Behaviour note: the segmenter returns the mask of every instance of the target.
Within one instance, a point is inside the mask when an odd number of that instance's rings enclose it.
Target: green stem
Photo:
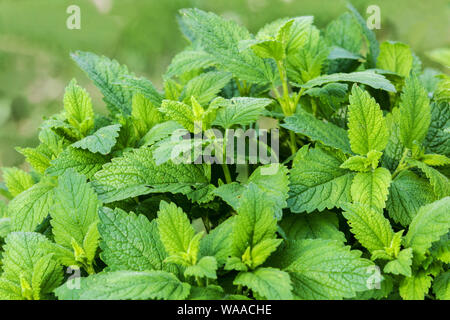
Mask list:
[[[296,154],[297,150],[296,136],[295,132],[291,131],[289,131],[290,137],[290,143],[289,143],[292,155]]]
[[[223,163],[221,165],[223,170],[226,181],[226,183],[232,183],[231,175],[228,167],[227,164]]]
[[[315,100],[313,99],[315,98],[311,98],[312,112],[312,113],[314,116],[315,118],[317,114],[317,104]]]
[[[95,274],[95,271],[93,267],[92,263],[88,264],[85,268],[86,270],[89,275]]]
[[[397,167],[392,175],[392,179],[393,179],[402,171],[406,169],[405,164],[404,162],[408,154],[409,149],[407,148],[405,148],[403,152],[402,156]]]

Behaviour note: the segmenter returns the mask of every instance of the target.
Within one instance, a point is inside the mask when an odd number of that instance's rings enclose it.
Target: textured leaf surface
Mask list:
[[[354,174],[348,170],[339,168],[343,161],[342,157],[335,153],[319,147],[308,149],[308,147],[303,147],[298,152],[295,158],[290,174],[290,187],[288,205],[292,212],[311,212],[317,209],[321,211],[327,208],[339,207],[341,202],[346,202],[351,201],[350,189]]]
[[[383,209],[389,192],[389,188],[391,181],[391,173],[385,168],[381,167],[369,172],[363,172],[357,173],[352,182],[351,191],[353,202],[356,202],[368,205],[370,207],[378,209]]]
[[[121,126],[120,124],[116,124],[101,128],[91,135],[86,137],[71,145],[75,148],[79,148],[83,149],[88,150],[93,153],[99,153],[103,155],[109,154],[116,143],[119,133]]]
[[[225,86],[231,79],[231,74],[226,72],[221,72],[214,71],[210,72],[204,73],[190,80],[186,85],[182,94],[184,100],[189,102],[193,95],[197,101],[201,105],[205,105],[209,103]]]
[[[87,133],[93,128],[94,124],[94,111],[93,111],[91,99],[89,95],[86,90],[77,85],[75,78],[70,83],[66,89],[64,97],[64,107],[66,114],[67,121],[75,128],[84,136]]]
[[[352,153],[346,130],[331,123],[316,119],[313,115],[306,112],[301,109],[299,109],[295,115],[285,118],[285,123],[280,126],[300,134],[305,135],[314,141],[318,141],[326,145],[340,150],[347,153]]]
[[[351,146],[353,151],[362,155],[364,155],[373,150],[382,151],[386,146],[389,136],[386,123],[381,110],[374,98],[372,98],[368,92],[363,90],[356,86],[355,85],[349,98],[350,102],[348,109],[349,114],[348,133]]]
[[[378,68],[394,72],[404,77],[408,76],[411,70],[413,61],[413,57],[410,49],[408,45],[401,43],[383,42],[380,46],[380,51],[377,62],[377,68]]]
[[[401,251],[395,260],[390,261],[386,264],[384,268],[384,272],[391,273],[397,275],[403,275],[407,277],[411,277],[412,273],[411,269],[413,253],[411,248],[407,248],[407,249]]]
[[[441,300],[450,300],[450,271],[446,271],[434,279],[433,284],[433,291],[438,299]]]
[[[64,300],[140,300],[157,299],[178,300],[184,299],[189,295],[190,285],[179,280],[172,274],[161,271],[145,271],[141,272],[133,271],[116,271],[114,272],[97,274],[86,278],[81,278],[81,289],[71,289],[65,284],[56,289],[55,292],[59,299]]]
[[[186,50],[177,54],[172,60],[165,75],[166,78],[169,78],[182,75],[187,72],[194,70],[208,67],[214,64],[215,61],[213,57],[207,53],[203,51],[197,50]]]
[[[3,175],[3,179],[8,190],[10,194],[14,197],[33,186],[34,182],[30,174],[24,171],[17,168],[2,168]]]
[[[219,265],[225,264],[227,258],[231,255],[232,251],[232,244],[233,238],[232,236],[233,226],[235,222],[235,218],[232,217],[228,219],[220,224],[201,240],[200,245],[200,256],[214,256],[216,259]]]
[[[431,104],[431,121],[429,129],[427,135],[425,139],[425,144],[427,152],[432,153],[443,154],[450,158],[450,132],[447,130],[450,126],[450,102],[444,102],[437,103],[435,102]]]
[[[250,272],[239,273],[233,283],[236,285],[241,285],[249,288],[257,294],[270,300],[287,300],[292,299],[292,294],[291,292],[292,288],[290,279],[288,273],[282,271],[274,268],[260,268]]]
[[[432,278],[424,273],[425,272],[421,272],[416,274],[411,277],[404,277],[400,283],[399,289],[400,295],[404,300],[423,300],[428,292],[432,282]]]
[[[422,162],[415,160],[411,159],[407,159],[407,163],[417,167],[424,172],[426,176],[429,180],[433,188],[435,194],[437,198],[445,197],[450,195],[450,182],[447,177],[437,170],[428,166]]]

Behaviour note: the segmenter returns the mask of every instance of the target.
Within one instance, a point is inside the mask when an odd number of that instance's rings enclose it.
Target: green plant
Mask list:
[[[64,111],[44,121],[39,134],[39,147],[19,149],[33,169],[30,174],[16,168],[5,168],[1,193],[10,200],[8,204],[0,202],[0,234],[4,239],[0,283],[0,299],[157,299],[425,299],[449,299],[449,270],[450,187],[448,176],[450,145],[448,122],[450,117],[447,76],[431,77],[406,44],[389,42],[379,44],[359,14],[351,7],[349,12],[332,21],[322,34],[313,24],[312,16],[283,19],[267,24],[254,36],[235,23],[193,8],[180,11],[180,28],[191,44],[174,58],[164,77],[164,93],[158,91],[149,80],[137,77],[114,60],[79,51],[71,56],[101,90],[110,115],[95,115],[89,94],[73,80],[64,92]],[[255,144],[276,158],[275,163],[259,164],[247,153],[242,164],[226,146],[229,129],[267,128],[281,128],[279,152],[259,139]],[[209,149],[217,162],[196,163],[199,153]],[[71,272],[81,272],[83,278],[63,274],[63,265]]]

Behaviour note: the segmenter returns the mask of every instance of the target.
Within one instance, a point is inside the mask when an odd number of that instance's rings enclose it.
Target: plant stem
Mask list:
[[[402,156],[397,167],[392,175],[392,179],[394,179],[399,173],[405,169],[406,169],[405,164],[404,162],[408,154],[409,149],[407,148],[405,148],[403,152]]]
[[[296,154],[297,150],[296,136],[295,132],[291,131],[289,131],[290,137],[290,143],[289,143],[292,155]]]
[[[226,181],[226,183],[232,183],[231,175],[228,167],[227,164],[223,163],[221,165],[223,170]]]

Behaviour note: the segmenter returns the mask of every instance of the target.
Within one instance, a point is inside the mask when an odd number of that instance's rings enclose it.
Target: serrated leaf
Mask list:
[[[225,263],[227,258],[231,255],[232,251],[232,236],[233,228],[236,218],[232,217],[221,223],[202,239],[200,243],[200,249],[199,251],[201,256],[214,256],[220,266]]]
[[[2,168],[4,182],[10,194],[14,197],[32,187],[34,183],[32,176],[28,173],[24,171],[17,168]]]
[[[376,73],[372,71],[367,70],[365,71],[361,71],[349,73],[336,73],[328,75],[324,75],[313,79],[300,86],[306,89],[311,88],[325,84],[335,82],[349,82],[360,83],[371,87],[375,89],[381,89],[390,92],[396,92],[396,90],[389,80],[388,80],[382,75]]]
[[[213,279],[217,279],[216,269],[218,268],[217,261],[214,257],[210,256],[205,256],[200,259],[195,265],[189,266],[185,269],[184,274],[186,277],[191,276],[202,278],[206,277],[207,278]]]
[[[350,189],[354,174],[348,170],[339,168],[343,161],[343,156],[320,147],[312,148],[305,146],[300,149],[294,159],[293,165],[290,174],[290,188],[288,201],[288,206],[292,212],[296,213],[305,211],[309,213],[317,209],[321,211],[327,208],[339,207],[341,202],[347,202],[351,201]]]
[[[393,179],[390,188],[390,192],[386,204],[389,215],[395,222],[398,222],[404,226],[409,225],[421,206],[430,203],[435,199],[432,188],[428,182],[410,171],[403,171],[398,176]]]
[[[140,272],[134,271],[116,271],[108,273],[101,273],[84,278],[81,278],[81,285],[80,289],[74,289],[65,284],[55,290],[57,297],[62,300],[139,300],[158,299],[175,300],[184,299],[189,295],[190,285],[179,280],[172,274],[161,271],[144,271]],[[76,295],[71,291],[77,291]]]
[[[360,172],[356,174],[353,180],[351,188],[352,201],[368,205],[370,207],[377,209],[383,209],[389,192],[389,188],[391,181],[391,173],[386,169],[381,167],[369,172]]]
[[[138,93],[133,96],[132,103],[132,111],[131,115],[133,120],[133,123],[138,133],[139,137],[143,137],[154,126],[162,121],[163,117],[160,113],[155,105],[148,99],[143,95]]]
[[[192,107],[182,102],[170,100],[163,100],[162,104],[159,110],[169,119],[177,122],[183,126],[183,127],[191,132],[194,132],[194,122],[197,120],[193,112]]]
[[[237,97],[230,99],[221,99],[214,102],[216,106],[220,106],[213,124],[225,128],[229,128],[235,125],[245,126],[254,122],[261,116],[265,107],[272,103],[272,99],[262,98]]]
[[[415,141],[420,144],[426,136],[430,124],[431,116],[429,102],[426,90],[422,87],[418,78],[413,76],[406,79],[399,107],[400,121],[400,139],[404,146],[412,150]]]
[[[422,162],[412,159],[406,159],[407,163],[418,168],[425,173],[426,177],[428,178],[436,196],[439,199],[450,195],[450,182],[447,177],[437,170],[428,166]]]
[[[180,76],[187,72],[198,69],[203,69],[208,67],[214,65],[215,61],[213,57],[209,54],[203,51],[199,50],[184,50],[176,55],[172,60],[164,76],[166,78],[171,78],[175,76]]]
[[[85,175],[89,180],[93,177],[95,173],[101,169],[103,165],[107,162],[107,158],[102,155],[92,153],[86,150],[82,150],[70,147],[68,147],[65,151],[60,154],[58,158],[52,161],[50,167],[46,170],[46,174],[53,176],[57,176],[62,175],[68,170],[72,169],[81,174]]]
[[[102,240],[100,244],[102,251],[101,256],[102,260],[106,263],[110,271],[126,270],[135,271],[158,270],[170,270],[163,262],[167,255],[165,251],[158,232],[156,220],[151,222],[144,216],[126,212],[118,208],[113,210],[106,208],[102,208],[99,213],[100,223],[98,227]]]
[[[380,44],[380,52],[377,61],[377,68],[394,72],[404,77],[408,76],[412,68],[413,58],[411,50],[409,46],[405,44],[398,42],[390,42],[386,41]]]
[[[348,131],[349,140],[353,151],[362,155],[364,155],[373,150],[382,151],[386,146],[389,136],[386,123],[381,110],[374,98],[366,91],[364,91],[355,85],[349,98],[350,102],[348,109],[349,114]]]
[[[24,192],[20,194],[11,201],[8,206],[8,211],[11,218],[11,226],[13,231],[34,231],[35,229],[49,213],[50,208],[53,204],[53,190],[55,186],[51,180],[43,180]]]
[[[127,115],[131,114],[131,102],[132,94],[130,90],[117,84],[125,76],[129,76],[130,74],[125,66],[122,66],[116,61],[103,56],[99,56],[88,52],[77,51],[71,54],[72,58],[78,65],[89,77],[104,95],[104,100],[112,113],[121,113]]]
[[[40,145],[36,148],[21,148],[17,147],[16,150],[20,153],[25,156],[26,162],[27,162],[32,166],[34,170],[42,174],[44,173],[46,169],[50,166],[50,162],[51,160],[47,154],[43,152],[43,145]]]
[[[435,293],[437,299],[442,300],[450,300],[450,271],[446,271],[434,279],[432,288],[434,293]]]
[[[432,166],[445,166],[450,164],[450,158],[446,157],[445,155],[437,154],[425,154],[421,156],[420,160],[427,165]]]
[[[349,158],[339,167],[361,172],[367,172],[376,169],[378,165],[379,160],[384,153],[374,150],[370,150],[366,156],[362,156],[356,155]]]
[[[385,266],[383,270],[383,271],[387,273],[391,273],[397,275],[403,275],[407,277],[411,277],[412,273],[411,269],[413,253],[411,248],[406,248],[408,249],[401,250],[399,254],[396,258],[396,259],[388,262]]]
[[[67,120],[71,126],[73,126],[79,132],[81,136],[85,136],[94,126],[94,112],[92,106],[92,102],[90,97],[86,90],[77,85],[76,79],[73,79],[66,88],[64,96],[64,107],[66,115]]]
[[[189,103],[191,99],[193,95],[200,105],[207,105],[225,86],[231,79],[232,77],[230,73],[224,72],[211,71],[211,72],[204,73],[190,80],[186,85],[182,93],[182,98],[185,102]]]
[[[291,292],[292,288],[290,279],[288,273],[282,271],[274,268],[260,268],[253,271],[239,273],[232,284],[246,286],[259,295],[269,300],[288,300],[292,299],[292,294]]]
[[[101,128],[92,134],[73,144],[72,143],[72,147],[77,148],[88,150],[93,153],[99,153],[103,155],[109,154],[116,143],[119,133],[121,126],[120,124],[116,124]]]
[[[278,251],[276,255],[272,258],[270,262],[279,267],[284,271],[288,273],[291,278],[294,298],[310,300],[336,299],[349,298],[354,297],[357,292],[368,290],[370,288],[368,282],[371,275],[370,268],[373,268],[373,263],[366,259],[360,258],[362,252],[355,250],[350,250],[350,246],[345,246],[335,240],[311,239],[307,240],[293,241],[289,241],[283,249]]]
[[[383,250],[389,247],[394,236],[394,233],[390,224],[389,220],[384,217],[382,212],[376,210],[371,208],[366,205],[356,203],[354,204],[347,204],[343,205],[344,210],[343,215],[347,220],[352,232],[360,243],[371,252],[378,250]]]
[[[238,42],[242,40],[246,40],[251,38],[250,33],[244,28],[238,25],[233,21],[226,20],[212,13],[208,13],[197,9],[182,9],[180,12],[182,24],[194,37],[196,42],[200,45],[202,49],[213,57],[216,65],[220,68],[230,72],[239,79],[248,81],[252,83],[271,83],[275,77],[272,64],[258,57],[249,49],[243,51],[239,51]]]
[[[138,78],[126,73],[120,77],[120,79],[115,82],[116,85],[120,85],[129,90],[135,95],[140,94],[150,101],[154,106],[160,106],[163,99],[163,95],[155,88],[151,81],[142,77]]]
[[[339,223],[337,215],[332,212],[325,211],[323,212],[317,212],[306,215],[297,215],[293,214],[283,218],[280,225],[286,236],[290,240],[317,239],[329,239],[344,242],[346,241],[345,236],[339,229]]]
[[[441,102],[435,102],[431,103],[431,120],[427,135],[424,143],[427,152],[432,153],[443,154],[450,158],[450,132],[446,131],[450,126],[450,103],[443,101]]]
[[[450,205],[450,197],[446,197],[429,204],[421,207],[416,215],[412,220],[408,232],[405,237],[405,247],[412,247],[415,257],[417,256],[418,260],[423,260],[426,253],[431,246],[433,242],[437,241],[440,237],[448,232],[450,228],[450,216],[448,213],[448,209]]]
[[[350,143],[345,130],[331,123],[320,120],[316,118],[311,114],[299,108],[296,113],[292,116],[285,118],[285,123],[280,125],[287,129],[307,136],[313,141],[318,141],[327,146],[329,146],[351,154]]]
[[[432,282],[432,278],[424,272],[420,272],[415,274],[411,277],[406,277],[401,280],[399,287],[399,292],[401,297],[405,300],[424,300],[425,296],[428,292]]]
[[[189,164],[176,164],[172,162],[167,162],[159,166],[155,164],[151,149],[143,147],[126,153],[121,157],[113,158],[111,162],[105,165],[102,170],[95,174],[95,187],[100,199],[106,203],[120,200],[152,192],[158,192],[187,193],[192,191],[192,187],[201,188],[208,185],[208,180],[201,165]]]
[[[140,146],[150,146],[163,139],[171,135],[178,130],[183,129],[183,128],[178,122],[174,121],[168,121],[154,125],[140,141]]]

